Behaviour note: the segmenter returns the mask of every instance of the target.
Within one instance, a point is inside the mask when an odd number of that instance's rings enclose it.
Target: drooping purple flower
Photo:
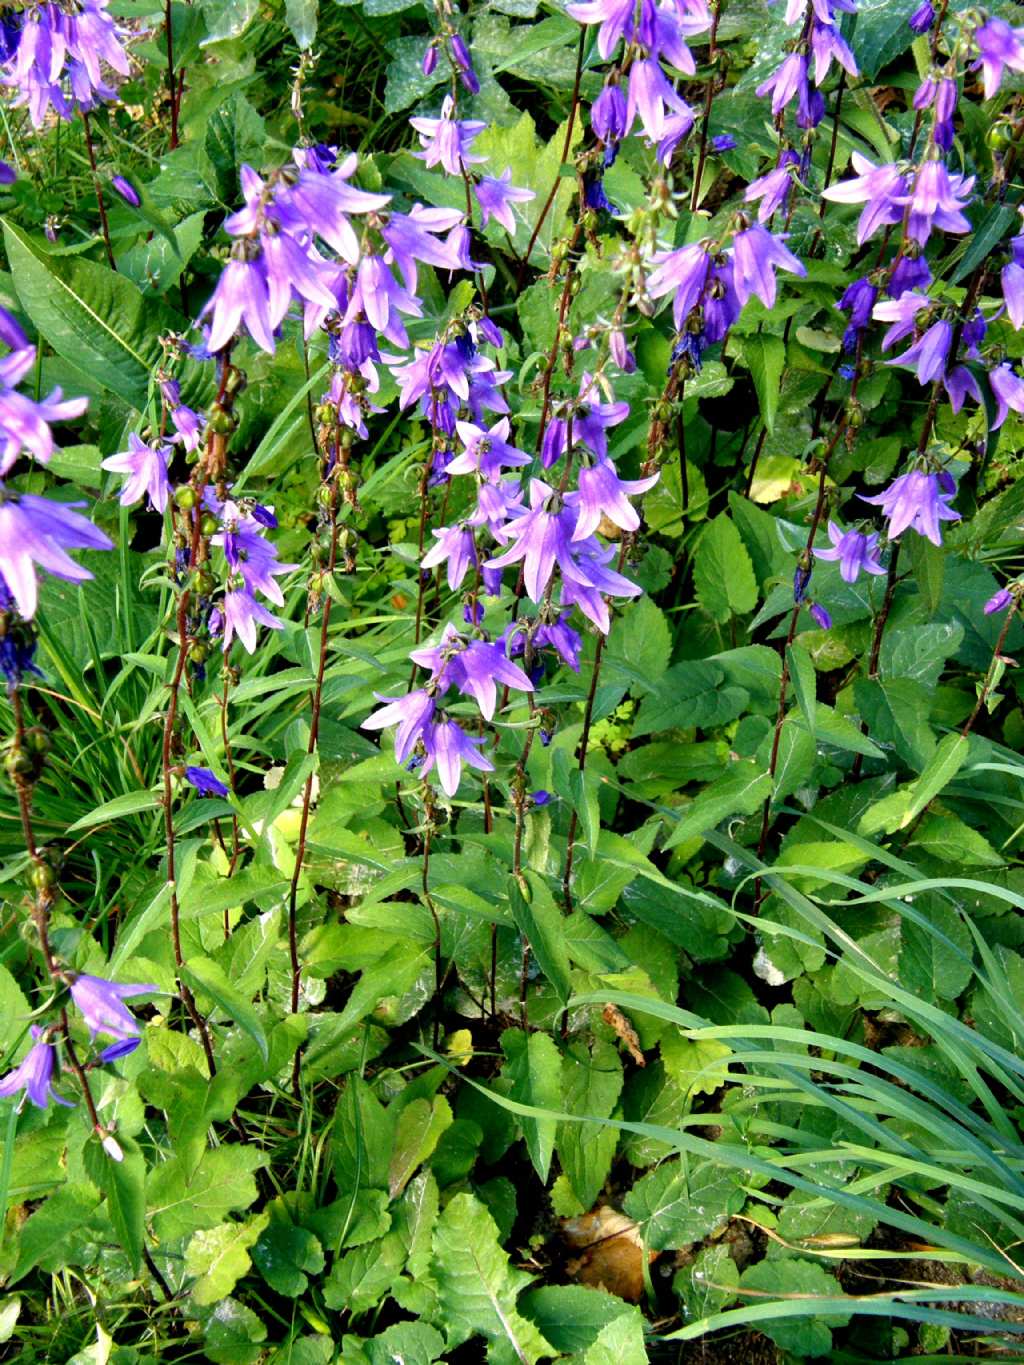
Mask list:
[[[16,92],[11,102],[14,107],[27,107],[34,128],[42,128],[51,112],[60,118],[70,120],[77,110],[89,111],[101,102],[115,99],[117,91],[107,78],[128,76],[129,61],[121,39],[126,36],[106,10],[107,0],[85,0],[69,12],[48,2],[27,8],[15,17],[19,30],[16,43],[10,43],[12,25],[5,24],[0,82]]]
[[[598,50],[603,60],[607,61],[623,36],[632,37],[634,26],[635,0],[586,0],[585,4],[577,2],[566,5],[566,12],[583,25],[601,24],[598,35]]]
[[[567,624],[571,616],[571,611],[563,611],[555,621],[541,624],[535,632],[533,641],[535,649],[546,647],[552,648],[564,664],[579,673],[582,644],[582,639],[579,633]],[[516,648],[513,642],[513,653]]]
[[[908,23],[913,33],[919,36],[929,31],[935,20],[937,14],[929,0],[924,1],[916,8],[908,19]]]
[[[187,766],[184,774],[186,779],[202,797],[213,796],[225,798],[230,795],[229,789],[209,768]]]
[[[449,720],[432,722],[422,737],[425,753],[419,772],[424,776],[436,766],[442,789],[450,797],[455,797],[461,778],[462,764],[466,763],[482,771],[489,772],[494,770],[493,762],[479,751],[485,740],[481,737],[467,735],[457,722]]]
[[[139,207],[142,202],[138,192],[129,180],[122,176],[114,176],[111,180],[111,187],[132,207]]]
[[[486,158],[471,153],[470,148],[473,141],[487,125],[481,120],[457,120],[454,100],[450,95],[445,97],[439,118],[412,117],[408,122],[419,133],[422,150],[413,154],[430,168],[440,164],[449,175],[461,176],[471,164],[484,162]]]
[[[17,178],[17,174],[12,166],[5,161],[0,160],[0,186],[6,186],[14,183]]]
[[[457,33],[452,33],[450,41],[451,53],[459,72],[460,79],[465,88],[472,94],[478,94],[480,90],[480,85],[474,69],[468,48],[461,36]]]
[[[531,601],[540,602],[557,563],[564,577],[577,577],[585,584],[589,582],[577,569],[572,551],[572,536],[576,519],[574,511],[562,504],[552,488],[539,479],[532,479],[530,485],[531,510],[507,526],[507,534],[514,542],[510,549],[488,561],[488,567],[501,568],[523,561],[524,584]]]
[[[983,610],[987,616],[1005,610],[1013,601],[1013,594],[1006,588],[1001,588],[985,604]]]
[[[896,478],[890,486],[879,495],[868,497],[861,495],[862,501],[880,507],[889,521],[888,536],[893,539],[909,527],[936,545],[942,545],[940,522],[960,520],[960,514],[949,507],[948,503],[955,494],[955,483],[950,490],[951,479],[941,481],[938,474],[921,470],[913,470]]]
[[[952,233],[965,233],[971,231],[970,222],[962,211],[969,199],[975,178],[949,173],[942,161],[932,160],[925,163],[918,172],[910,197],[910,212],[907,224],[907,236],[924,247],[934,227]]]
[[[811,32],[811,50],[815,63],[814,81],[819,87],[826,78],[834,59],[851,76],[857,76],[859,72],[853,53],[837,27],[830,23],[822,23],[816,18],[812,21]]]
[[[931,269],[924,255],[915,256],[903,254],[895,263],[891,270],[887,291],[890,298],[897,299],[908,291],[925,290],[931,285],[933,277]]]
[[[1014,328],[1019,331],[1024,324],[1024,268],[1014,260],[1004,266],[1001,273],[1001,286],[1007,313]]]
[[[897,343],[917,330],[919,313],[933,306],[933,302],[926,294],[915,291],[906,291],[897,298],[883,301],[875,304],[873,311],[874,318],[891,324],[882,338],[882,349],[887,350]]]
[[[0,360],[0,476],[6,474],[22,452],[27,451],[42,464],[48,461],[53,449],[53,438],[49,423],[68,420],[83,414],[88,404],[87,398],[64,400],[61,389],[55,388],[45,400],[37,401],[18,391],[16,387],[36,364],[36,348],[28,343],[15,319],[6,310],[0,309],[0,339],[13,349]]]
[[[562,606],[577,605],[581,611],[604,635],[610,630],[610,614],[606,597],[634,598],[642,595],[642,588],[607,566],[609,562],[617,553],[614,545],[602,546],[595,538],[578,544],[579,556],[576,565],[577,573],[573,577],[563,572],[560,600]]]
[[[602,458],[580,471],[577,492],[567,496],[566,501],[577,509],[577,522],[572,538],[574,542],[586,539],[596,530],[605,516],[626,532],[639,529],[640,517],[627,499],[644,493],[658,481],[658,473],[640,480],[621,480],[610,458]]]
[[[967,396],[971,397],[980,404],[983,400],[981,390],[975,377],[966,365],[955,365],[944,375],[943,382],[954,413],[959,413]]]
[[[479,561],[473,531],[464,522],[453,526],[432,531],[437,543],[427,551],[421,562],[422,569],[430,569],[442,563],[447,563],[447,579],[449,588],[454,591],[460,586],[470,568],[478,565]]]
[[[858,152],[853,152],[851,161],[858,174],[853,178],[828,187],[822,193],[824,198],[834,203],[866,203],[858,223],[857,239],[860,246],[881,227],[900,222],[903,218],[909,187],[906,175],[894,164],[884,164],[877,166]]]
[[[801,277],[807,275],[806,267],[783,243],[781,238],[773,236],[758,222],[734,235],[732,244],[733,278],[734,286],[741,305],[745,304],[755,294],[768,309],[775,303],[777,289],[775,271],[782,269]]]
[[[101,1064],[107,1064],[129,1055],[137,1049],[141,1042],[141,1037],[137,1037],[119,1040],[109,1045],[100,1052],[98,1060]]]
[[[23,618],[30,619],[35,613],[38,597],[35,565],[60,578],[79,583],[94,576],[70,558],[66,551],[70,549],[107,550],[113,548],[112,542],[85,518],[71,509],[83,503],[61,504],[34,494],[12,492],[0,483],[0,573]]]
[[[744,195],[745,202],[755,202],[759,200],[758,221],[765,224],[777,211],[785,206],[793,184],[793,176],[791,168],[799,165],[799,157],[792,149],[782,151],[777,168],[754,180],[748,187]]]
[[[940,319],[929,327],[919,340],[900,356],[886,362],[887,364],[915,369],[919,383],[926,384],[945,373],[953,332],[952,324],[948,320]]]
[[[831,628],[832,624],[832,617],[825,607],[817,603],[810,603],[809,606],[810,615],[821,630],[827,630]]]
[[[703,243],[697,242],[672,251],[654,255],[651,262],[657,267],[647,280],[647,292],[653,300],[674,291],[673,318],[677,329],[681,329],[684,321],[697,305],[709,285],[712,259]]]
[[[424,76],[428,77],[432,75],[437,66],[438,54],[437,46],[435,42],[431,42],[425,50],[421,63],[421,70]]]
[[[627,104],[627,127],[631,127],[639,114],[644,133],[651,142],[658,144],[658,158],[663,164],[667,161],[679,140],[692,128],[695,116],[689,105],[680,97],[655,59],[635,60],[630,70]]]
[[[1010,410],[1024,414],[1024,381],[1007,361],[990,370],[988,377],[992,392],[996,400],[997,412],[991,429],[995,430],[1002,426]]]
[[[55,1066],[55,1049],[53,1045],[43,1040],[45,1030],[33,1025],[30,1030],[35,1043],[20,1064],[0,1080],[0,1096],[9,1097],[23,1091],[22,1105],[26,1099],[39,1109],[46,1109],[51,1099],[64,1106],[73,1107],[72,1103],[53,1091],[52,1082]]]
[[[992,17],[976,29],[973,36],[979,55],[974,69],[983,68],[984,94],[986,99],[992,98],[999,88],[1005,66],[1017,72],[1024,71],[1024,31],[1012,28],[1004,19]]]
[[[417,689],[400,698],[391,698],[375,694],[379,700],[387,703],[362,721],[360,729],[378,730],[397,725],[395,737],[395,757],[397,762],[403,765],[433,719],[436,707],[434,696],[424,689]]]
[[[432,671],[431,681],[439,687],[455,686],[460,692],[475,699],[485,719],[492,720],[495,711],[498,684],[522,691],[533,691],[533,685],[525,673],[507,657],[501,641],[494,643],[479,639],[465,639],[450,624],[445,630],[439,646],[421,648],[413,651],[410,656],[418,665]]]
[[[606,84],[591,107],[591,126],[596,137],[605,144],[616,144],[625,136],[630,124],[627,113],[627,103],[626,98],[617,84]]]
[[[800,94],[801,90],[806,90],[808,83],[808,64],[806,55],[799,52],[793,52],[786,57],[772,75],[756,87],[756,93],[760,98],[771,93],[772,97],[771,107],[773,115],[779,115],[790,102]]]
[[[485,227],[492,216],[511,235],[515,234],[516,224],[511,205],[520,202],[527,202],[535,198],[535,191],[511,185],[511,168],[507,167],[499,177],[482,177],[474,184],[474,191],[481,210],[481,227]]]
[[[731,134],[720,134],[713,136],[710,140],[710,146],[715,153],[720,154],[733,150],[737,147],[737,139]]]
[[[120,1040],[139,1037],[140,1033],[139,1023],[123,1004],[122,1000],[141,994],[156,992],[158,988],[151,984],[120,984],[87,974],[78,974],[70,984],[71,996],[93,1038],[102,1033]]]
[[[831,519],[828,523],[828,533],[832,548],[816,548],[812,551],[817,558],[827,561],[839,561],[841,578],[848,583],[854,583],[862,570],[872,575],[881,575],[886,572],[880,563],[878,547],[879,537],[877,533],[865,534],[853,529],[845,531]]]
[[[153,509],[163,513],[169,497],[168,461],[172,453],[169,445],[145,443],[134,431],[129,436],[129,450],[105,458],[101,464],[102,469],[126,475],[120,494],[120,503],[125,506],[133,505],[147,495]]]
[[[266,522],[252,512],[244,511],[230,499],[216,510],[222,524],[222,530],[211,537],[211,543],[222,548],[230,568],[240,575],[249,593],[259,592],[280,607],[284,604],[284,596],[276,577],[295,569],[297,564],[279,564],[277,548],[266,539],[264,533]]]
[[[861,277],[847,287],[836,306],[839,310],[850,313],[848,325],[844,334],[843,347],[847,353],[855,350],[859,339],[869,325],[878,294],[878,287],[867,277]]]
[[[246,588],[227,590],[224,595],[222,609],[224,618],[223,649],[226,654],[230,648],[233,638],[237,635],[247,652],[251,654],[255,651],[257,636],[257,625],[261,624],[273,629],[283,629],[283,623],[259,603]]]

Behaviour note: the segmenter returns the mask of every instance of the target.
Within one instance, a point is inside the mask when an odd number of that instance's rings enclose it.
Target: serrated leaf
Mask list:
[[[317,1274],[324,1269],[325,1257],[320,1243],[315,1235],[306,1228],[282,1223],[276,1223],[262,1228],[252,1252],[252,1260],[259,1272],[274,1291],[286,1297],[299,1298],[305,1293],[308,1286],[308,1275]]]
[[[528,1034],[519,1029],[508,1029],[501,1036],[501,1046],[508,1060],[502,1074],[511,1082],[510,1098],[532,1107],[557,1111],[561,1109],[561,1057],[557,1047],[550,1035],[539,1032]],[[520,1120],[528,1152],[541,1182],[547,1181],[555,1139],[557,1119],[524,1118]]]
[[[666,1162],[640,1180],[625,1198],[623,1206],[626,1213],[638,1223],[647,1246],[653,1250],[684,1248],[710,1234],[745,1203],[746,1195],[740,1186],[738,1171],[709,1160],[692,1159],[688,1164],[677,1161]]]
[[[453,1115],[447,1100],[438,1096],[431,1100],[416,1098],[406,1105],[399,1114],[395,1130],[394,1146],[389,1166],[388,1182],[390,1198],[394,1199],[404,1188],[420,1165],[432,1155],[443,1133],[453,1123]]]
[[[253,1176],[255,1171],[266,1164],[267,1156],[251,1147],[232,1145],[207,1151],[193,1172],[188,1176],[178,1157],[172,1157],[150,1172],[147,1184],[147,1199],[150,1216],[159,1237],[171,1239],[221,1223],[229,1212],[246,1208],[256,1200],[258,1192]]]
[[[144,1242],[146,1201],[145,1194],[146,1168],[145,1161],[135,1141],[126,1135],[119,1135],[117,1140],[122,1152],[121,1161],[114,1161],[97,1141],[89,1141],[84,1152],[86,1169],[91,1179],[106,1196],[106,1208],[119,1242],[128,1257],[134,1272],[138,1275]]]
[[[701,835],[733,815],[752,815],[771,794],[772,782],[770,774],[751,761],[742,761],[736,764],[722,777],[707,786],[690,804],[671,832],[664,846],[669,849],[690,838]]]
[[[210,958],[198,957],[189,960],[180,970],[181,977],[193,989],[209,997],[217,1008],[234,1020],[254,1042],[265,1061],[270,1056],[266,1036],[260,1017],[249,1001],[234,987],[219,964]]]
[[[640,737],[671,728],[697,728],[706,730],[729,722],[741,714],[749,700],[749,693],[742,687],[725,685],[725,669],[705,659],[676,664],[666,672],[654,692],[644,698],[633,726],[633,736]]]
[[[842,1296],[836,1280],[818,1263],[788,1256],[774,1260],[764,1260],[744,1270],[740,1278],[740,1288],[756,1291],[759,1303],[772,1298],[791,1299],[795,1295],[811,1299],[815,1297],[832,1298]],[[845,1325],[852,1315],[852,1307],[850,1312],[828,1310],[827,1315],[780,1319],[763,1319],[758,1326],[780,1348],[800,1358],[828,1356],[832,1345],[831,1328]]]
[[[496,1365],[533,1365],[542,1356],[554,1353],[534,1324],[517,1312],[517,1297],[532,1281],[530,1276],[512,1267],[498,1240],[498,1230],[486,1207],[470,1193],[460,1193],[444,1208],[433,1235],[433,1272],[436,1281],[440,1314],[451,1349],[476,1336],[483,1336],[488,1341],[488,1359]]]
[[[760,415],[769,434],[773,434],[781,389],[781,383],[786,357],[786,347],[781,337],[765,334],[758,336],[748,337],[743,339],[743,354],[750,371],[758,398]]]
[[[937,795],[951,782],[965,762],[969,751],[969,740],[960,734],[949,734],[942,739],[921,774],[915,782],[884,798],[867,809],[861,817],[858,827],[860,833],[871,835],[883,830],[890,834],[911,825]]]
[[[569,958],[563,934],[563,918],[545,881],[537,873],[526,871],[523,875],[523,886],[512,875],[507,883],[511,911],[519,931],[527,941],[541,969],[563,1002],[568,1000],[572,990]]]
[[[733,617],[754,611],[758,598],[757,585],[749,555],[734,523],[727,514],[723,513],[709,522],[701,537],[694,560],[694,586],[700,606],[719,624],[727,622]]]
[[[224,1223],[212,1228],[198,1231],[191,1238],[185,1253],[185,1272],[197,1279],[191,1290],[194,1301],[200,1305],[216,1304],[230,1294],[238,1282],[247,1272],[251,1264],[249,1250],[257,1240],[269,1220],[269,1214],[263,1213],[245,1222]]]

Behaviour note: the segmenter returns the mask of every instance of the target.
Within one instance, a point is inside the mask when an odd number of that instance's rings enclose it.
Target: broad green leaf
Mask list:
[[[252,1260],[263,1277],[275,1292],[289,1298],[301,1298],[308,1286],[308,1276],[322,1271],[325,1264],[324,1252],[316,1236],[306,1228],[280,1223],[273,1223],[262,1229],[252,1251]]]
[[[191,1238],[185,1252],[185,1272],[197,1279],[191,1290],[193,1300],[200,1305],[217,1304],[230,1294],[239,1280],[247,1273],[251,1262],[249,1252],[268,1222],[269,1215],[263,1213],[244,1222],[224,1223],[213,1228],[198,1231]]]
[[[752,612],[757,604],[758,590],[750,558],[734,523],[725,512],[710,521],[701,536],[694,561],[694,586],[699,604],[718,623],[728,622],[732,617]]]
[[[253,1147],[233,1144],[208,1151],[189,1177],[178,1157],[171,1157],[150,1172],[147,1184],[147,1200],[149,1213],[158,1237],[171,1239],[220,1224],[229,1212],[249,1207],[258,1195],[253,1173],[267,1163],[267,1156]]]
[[[819,1263],[792,1257],[764,1260],[744,1270],[740,1278],[740,1289],[755,1291],[761,1300],[765,1296],[783,1298],[794,1296],[832,1298],[837,1297],[837,1282]],[[844,1326],[853,1314],[852,1308],[847,1312],[830,1310],[814,1317],[762,1321],[760,1327],[778,1347],[799,1357],[820,1357],[829,1354],[832,1344],[831,1327]]]
[[[394,1145],[389,1166],[388,1183],[390,1197],[394,1199],[401,1193],[418,1167],[432,1155],[444,1131],[451,1126],[453,1119],[451,1108],[443,1097],[436,1096],[431,1100],[416,1097],[399,1112],[395,1130]]]
[[[523,886],[512,876],[508,882],[508,894],[513,917],[520,932],[527,941],[541,969],[562,1000],[567,1001],[571,992],[570,965],[562,927],[563,918],[545,881],[537,873],[526,871],[523,875]]]
[[[759,403],[760,415],[769,434],[774,432],[776,415],[778,408],[782,376],[786,359],[786,348],[782,338],[768,334],[743,339],[743,354],[753,380]]]
[[[134,1273],[138,1274],[141,1262],[145,1230],[146,1199],[145,1194],[146,1164],[138,1145],[131,1137],[119,1133],[117,1141],[122,1153],[120,1161],[112,1159],[97,1140],[90,1140],[84,1149],[85,1165],[91,1179],[106,1196],[106,1209],[118,1239],[132,1266]]]
[[[99,1193],[87,1182],[67,1184],[50,1196],[25,1222],[18,1234],[18,1258],[9,1282],[11,1287],[38,1265],[55,1270],[66,1264],[65,1257],[75,1251],[71,1237],[90,1220],[99,1202]]]
[[[228,979],[222,967],[210,958],[198,957],[189,960],[180,970],[182,978],[194,990],[208,997],[218,1009],[233,1019],[255,1043],[264,1059],[269,1057],[267,1040],[262,1021],[256,1010]]]
[[[535,1108],[561,1110],[561,1074],[562,1060],[556,1045],[548,1034],[538,1032],[527,1034],[519,1029],[506,1029],[501,1036],[501,1046],[508,1060],[502,1074],[512,1083],[509,1094],[512,1099]],[[547,1181],[554,1146],[557,1123],[555,1119],[524,1118],[521,1122],[524,1137],[531,1160],[541,1181]]]
[[[703,834],[731,816],[753,814],[771,794],[772,782],[770,774],[751,761],[741,761],[723,776],[707,786],[686,809],[666,840],[665,847],[672,848],[687,839]]]
[[[488,1341],[488,1359],[496,1365],[533,1365],[539,1358],[553,1353],[536,1326],[517,1311],[517,1298],[531,1282],[530,1276],[512,1267],[498,1240],[498,1230],[485,1206],[470,1193],[459,1193],[447,1204],[433,1232],[433,1273],[436,1280],[441,1322],[446,1331],[450,1349],[480,1335]]]
[[[646,1244],[653,1250],[685,1248],[709,1235],[731,1215],[743,1207],[747,1198],[734,1171],[710,1161],[692,1161],[687,1164],[669,1160],[637,1182],[624,1200],[623,1208],[639,1225]]]
[[[958,734],[949,734],[942,739],[920,776],[913,784],[883,799],[868,809],[861,818],[858,828],[861,833],[871,835],[883,830],[890,833],[909,827],[940,792],[953,780],[966,760],[970,741]]]
[[[664,675],[656,689],[643,700],[633,727],[633,736],[638,737],[673,728],[697,728],[707,730],[735,719],[746,708],[750,694],[741,686],[723,686],[726,674],[720,665],[704,660],[695,660],[672,666]]]
[[[616,1318],[601,1329],[595,1341],[582,1355],[581,1365],[647,1365],[649,1358],[644,1339],[644,1320],[639,1310],[635,1309]]]

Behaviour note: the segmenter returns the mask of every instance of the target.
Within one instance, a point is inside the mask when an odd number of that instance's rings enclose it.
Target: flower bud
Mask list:
[[[190,485],[186,484],[181,486],[175,490],[174,497],[175,502],[178,507],[183,510],[189,510],[196,505],[197,497],[195,490]]]

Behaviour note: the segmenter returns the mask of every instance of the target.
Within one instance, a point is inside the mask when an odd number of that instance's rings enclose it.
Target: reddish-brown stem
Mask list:
[[[174,69],[172,22],[172,5],[171,0],[165,0],[165,32],[167,51],[167,75],[170,105],[171,128],[170,133],[169,150],[174,150],[179,146],[178,123],[178,92]]]
[[[1017,609],[1015,600],[1006,612],[1005,619],[994,648],[992,658],[974,708],[960,733],[963,738],[967,737],[986,703],[994,682],[996,670]]]
[[[709,60],[711,67],[705,91],[697,167],[691,194],[690,213],[696,213],[699,204],[700,188],[706,163],[711,108],[713,102],[716,81],[717,33],[720,14],[720,5],[716,3],[712,9],[712,21],[709,36]]]
[[[81,115],[88,158],[92,173],[97,204],[108,262],[112,270],[118,271],[112,247],[105,201],[101,184],[92,136],[90,118],[88,112],[82,111]]]

